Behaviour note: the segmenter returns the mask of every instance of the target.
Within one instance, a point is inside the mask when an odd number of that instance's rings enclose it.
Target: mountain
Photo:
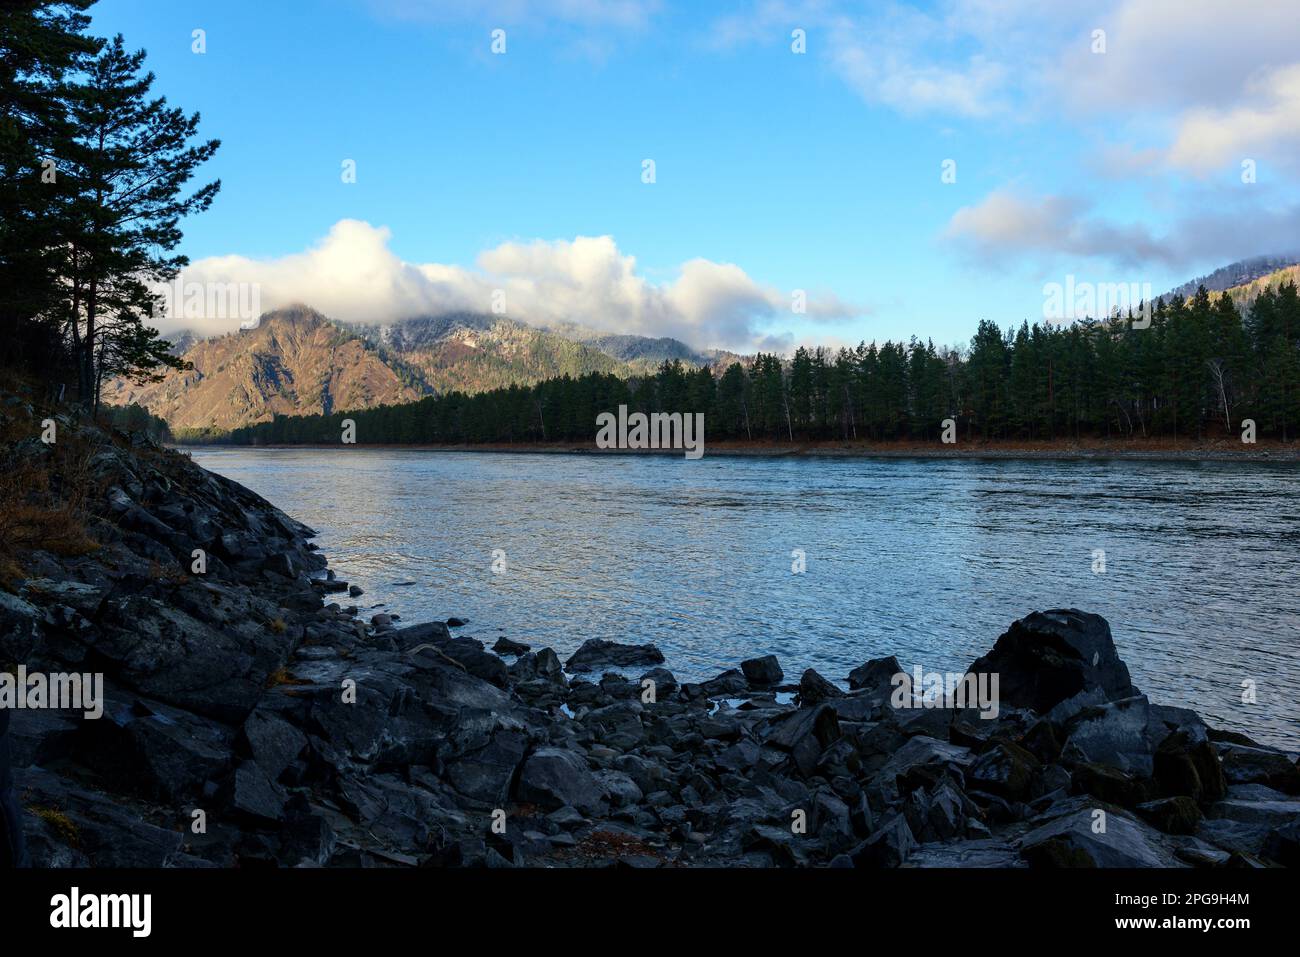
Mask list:
[[[269,420],[276,414],[320,413],[412,401],[432,391],[419,374],[358,335],[309,308],[299,306],[266,314],[257,327],[202,341],[183,335],[174,339],[174,349],[194,366],[192,370],[170,372],[158,383],[137,385],[119,378],[105,387],[105,401],[115,406],[137,403],[165,420],[174,432],[222,430]]]
[[[505,317],[470,313],[460,313],[429,317],[419,317],[391,324],[359,325],[350,327],[369,343],[392,354],[421,374],[425,382],[436,392],[461,391],[473,393],[515,384],[526,385],[565,375],[576,376],[591,372],[610,373],[627,377],[640,371],[627,363],[596,348]]]
[[[304,305],[264,314],[257,326],[206,340],[185,331],[171,334],[172,352],[193,364],[193,370],[169,372],[160,383],[136,385],[119,378],[105,388],[105,400],[112,405],[139,404],[166,421],[174,432],[226,430],[271,419],[273,415],[313,414],[413,401],[426,394],[456,391],[474,393],[516,384],[531,385],[547,379],[598,372],[629,378],[654,372],[663,361],[677,359],[690,366],[713,364],[728,354],[696,351],[676,339],[603,334],[570,323],[544,330],[507,317],[473,313],[458,313],[414,318],[395,323],[345,324],[333,321]]]

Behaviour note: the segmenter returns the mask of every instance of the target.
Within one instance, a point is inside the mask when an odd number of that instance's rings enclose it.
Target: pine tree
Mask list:
[[[68,205],[61,237],[71,251],[67,278],[71,302],[69,329],[77,358],[81,401],[88,407],[97,408],[101,383],[108,372],[151,374],[158,367],[178,366],[146,321],[157,315],[162,301],[152,286],[171,280],[188,260],[172,253],[181,240],[179,222],[184,216],[207,209],[220,187],[219,180],[202,186],[187,195],[184,189],[200,165],[212,156],[220,144],[214,139],[191,146],[200,118],[167,106],[164,98],[149,99],[154,75],[142,72],[145,52],[128,52],[120,35],[108,43],[88,67],[88,76],[71,97],[71,115],[76,132],[60,146],[74,193]]]

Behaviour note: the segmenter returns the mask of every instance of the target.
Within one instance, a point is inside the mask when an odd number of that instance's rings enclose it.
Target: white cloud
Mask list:
[[[1092,213],[1085,201],[1061,195],[1028,196],[1006,189],[994,191],[977,204],[958,209],[941,235],[984,264],[1000,263],[1027,256],[1043,264],[1063,259],[1076,264],[1081,260],[1106,261],[1127,267],[1150,266],[1184,268],[1197,263],[1234,261],[1261,254],[1274,254],[1295,248],[1300,229],[1300,206],[1277,208],[1261,206],[1222,207],[1214,212],[1198,212],[1176,220],[1159,236],[1142,224],[1118,223]]]
[[[1182,120],[1177,136],[1168,152],[1170,165],[1203,174],[1230,165],[1237,165],[1242,159],[1276,155],[1280,161],[1293,156],[1300,145],[1300,63],[1256,78],[1249,84],[1256,101],[1222,110],[1200,109],[1189,112]]]
[[[454,311],[491,312],[494,292],[504,293],[505,314],[536,325],[570,321],[605,332],[676,337],[694,346],[746,350],[772,347],[790,339],[783,331],[768,328],[792,317],[790,293],[753,280],[737,265],[696,258],[684,263],[674,281],[656,285],[637,272],[636,258],[622,253],[610,236],[578,237],[572,240],[508,242],[480,253],[473,269],[447,264],[405,263],[389,249],[390,231],[356,220],[340,220],[317,246],[303,253],[265,261],[230,255],[199,260],[183,270],[181,288],[216,288],[239,282],[255,289],[265,312],[301,301],[342,322],[387,322]],[[832,321],[862,315],[864,311],[832,296],[809,293],[805,320]],[[232,330],[239,319],[188,315],[161,323],[165,332],[186,328],[208,335]]]
[[[820,57],[865,101],[907,114],[967,118],[1067,119],[1080,128],[1150,139],[1127,162],[1116,145],[1105,147],[1098,162],[1115,174],[1148,172],[1151,159],[1164,168],[1199,174],[1255,150],[1280,163],[1291,163],[1300,139],[1300,20],[1292,3],[1267,0],[941,0],[933,6],[884,1],[863,12],[847,3],[809,0],[763,0],[744,11],[715,20],[710,34],[714,45],[725,48],[747,43],[786,43],[791,26],[807,29],[809,54]],[[1092,52],[1092,31],[1105,30],[1106,52]]]

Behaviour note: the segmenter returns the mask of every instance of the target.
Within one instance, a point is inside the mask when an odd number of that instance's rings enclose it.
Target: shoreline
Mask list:
[[[1095,460],[1300,463],[1300,444],[1268,443],[1246,448],[1218,442],[1188,446],[1160,442],[1126,443],[1082,441],[1058,445],[1027,443],[977,443],[945,447],[930,443],[883,443],[849,442],[766,443],[726,442],[704,446],[704,456],[744,458],[936,459],[1084,461]],[[527,443],[437,444],[355,443],[356,449],[438,452],[584,455],[597,456],[639,455],[682,457],[681,449],[665,450],[601,449],[569,443]],[[184,452],[206,449],[326,450],[342,448],[338,443],[269,443],[252,445],[215,442],[211,443],[169,443],[169,447]]]
[[[91,650],[103,680],[104,723],[73,714],[20,712],[10,731],[23,830],[37,866],[54,868],[441,867],[1215,868],[1300,863],[1300,767],[1298,755],[1207,724],[1194,710],[1153,702],[1134,685],[1103,618],[1069,608],[1034,612],[1012,623],[967,670],[973,694],[919,703],[897,657],[868,659],[847,673],[847,688],[809,668],[788,673],[763,649],[705,681],[679,681],[657,647],[591,638],[563,661],[540,634],[489,642],[458,618],[399,627],[400,615],[342,606],[366,590],[334,576],[314,532],[251,490],[188,459],[92,426],[71,426],[57,446],[93,453],[104,492],[90,501],[87,520],[100,548],[77,555],[40,554],[12,592],[0,588],[0,653],[51,675],[77,669]],[[186,832],[194,806],[212,815],[208,829]],[[40,446],[23,445],[13,453],[22,461],[42,454]],[[1105,808],[1110,830],[1094,829],[1096,809]]]

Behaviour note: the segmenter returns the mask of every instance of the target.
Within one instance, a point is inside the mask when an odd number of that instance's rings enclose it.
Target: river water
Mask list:
[[[567,655],[589,636],[658,644],[679,680],[709,677],[750,657],[774,652],[792,681],[808,666],[837,681],[866,659],[894,653],[908,670],[963,671],[1015,619],[1040,608],[1075,607],[1105,615],[1137,685],[1156,702],[1193,707],[1211,722],[1277,745],[1300,749],[1300,467],[1293,464],[1120,461],[972,460],[609,456],[348,449],[303,450],[207,448],[193,451],[196,462],[244,484],[320,532],[318,541],[339,577],[363,587],[362,612],[396,611],[407,625],[454,615],[470,621],[464,632],[490,643],[501,634]],[[1244,682],[1253,682],[1255,702],[1242,702]]]

